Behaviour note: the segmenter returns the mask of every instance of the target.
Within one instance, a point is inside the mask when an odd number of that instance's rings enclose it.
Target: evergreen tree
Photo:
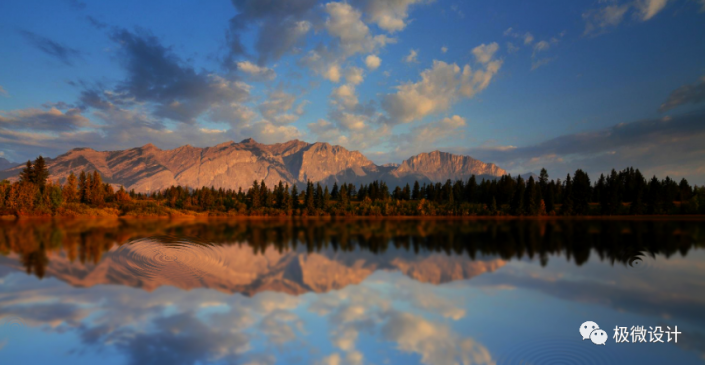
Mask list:
[[[104,202],[105,188],[103,184],[101,176],[95,169],[93,175],[91,182],[90,193],[90,202],[95,205],[102,205]]]
[[[340,206],[344,209],[348,209],[347,208],[349,204],[349,197],[346,185],[342,185],[339,196],[339,202]]]
[[[291,200],[292,198],[292,208],[294,209],[298,209],[299,207],[299,195],[297,187],[295,183],[292,187]]]
[[[420,187],[418,181],[415,181],[412,192],[412,197],[410,197],[414,200],[419,200],[421,197]]]
[[[256,209],[260,207],[261,205],[261,200],[260,187],[257,181],[255,180],[254,179],[253,185],[248,192],[252,209]]]
[[[21,183],[33,183],[34,181],[34,171],[33,167],[32,162],[28,160],[25,167],[20,173],[19,178]]]
[[[41,155],[34,160],[33,171],[33,182],[39,186],[42,190],[45,187],[49,176],[49,172],[44,159]]]
[[[63,200],[67,203],[72,203],[76,201],[78,197],[77,186],[77,179],[75,175],[71,172],[68,177],[66,183],[63,188],[62,192],[63,196]]]
[[[569,173],[565,181],[565,185],[563,188],[563,199],[561,209],[561,214],[566,215],[573,215],[574,213],[573,207],[572,192],[572,181]]]
[[[572,187],[572,192],[573,210],[575,214],[581,215],[585,215],[589,214],[589,203],[591,195],[591,184],[587,173],[580,169],[577,169],[574,175]]]
[[[469,202],[470,203],[475,203],[479,202],[478,199],[478,187],[474,173],[469,179],[467,184],[465,186],[465,201]]]
[[[316,185],[316,190],[314,199],[314,203],[315,207],[319,209],[323,209],[324,208],[323,199],[323,191],[322,187],[319,182]]]
[[[331,192],[331,199],[336,200],[338,199],[339,189],[337,182],[334,182],[334,185]]]
[[[328,187],[326,184],[324,191],[322,201],[322,208],[325,209],[329,206],[329,201],[330,203],[331,196],[328,189]]]
[[[89,194],[90,190],[87,176],[84,170],[80,172],[78,184],[79,188],[79,198],[81,203],[88,203],[89,201]]]
[[[525,214],[530,215],[537,215],[539,210],[539,203],[537,200],[537,195],[536,193],[537,187],[533,178],[533,176],[530,176],[524,193],[523,204],[523,210]]]
[[[525,185],[523,178],[518,175],[516,187],[510,205],[511,213],[515,215],[524,215],[523,209],[524,205]]]
[[[314,187],[313,183],[309,180],[307,184],[307,187],[305,201],[306,209],[307,209],[311,212],[315,210],[315,206],[314,193],[315,195]]]

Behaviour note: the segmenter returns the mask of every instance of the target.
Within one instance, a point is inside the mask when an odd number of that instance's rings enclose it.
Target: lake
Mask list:
[[[0,364],[519,364],[705,364],[705,221],[695,218],[658,218],[654,219],[419,220],[285,221],[122,221],[0,221]],[[588,320],[599,327],[581,335]]]

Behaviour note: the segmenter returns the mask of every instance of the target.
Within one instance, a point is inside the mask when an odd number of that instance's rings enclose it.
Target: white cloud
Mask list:
[[[408,10],[411,5],[432,2],[427,0],[363,0],[359,2],[362,6],[370,21],[376,24],[381,28],[389,32],[395,32],[403,30],[408,24]]]
[[[615,27],[622,22],[626,13],[631,8],[629,4],[620,5],[614,4],[616,5],[610,5],[599,9],[586,11],[583,15],[583,18],[586,22],[586,26],[584,32],[585,35],[597,32],[602,32],[609,28]]]
[[[498,44],[496,42],[488,45],[482,44],[476,47],[471,51],[476,58],[477,62],[484,64],[486,64],[490,62],[499,48]]]
[[[448,47],[444,46],[442,47],[441,48],[441,52],[443,53],[447,53],[448,49]]]
[[[524,45],[529,45],[534,41],[534,37],[530,32],[522,33],[524,34],[516,32],[510,26],[503,34],[506,36],[509,36],[515,38],[520,39],[523,41]]]
[[[502,65],[502,60],[491,60],[498,47],[494,44],[487,46],[483,45],[472,50],[481,66],[474,72],[469,65],[465,65],[462,72],[457,64],[449,64],[435,59],[431,69],[424,70],[421,74],[421,80],[415,83],[408,83],[397,86],[397,93],[385,95],[381,104],[389,115],[392,123],[407,123],[424,117],[431,114],[447,110],[451,105],[461,97],[471,98],[487,87],[494,76]]]
[[[403,61],[407,63],[418,63],[418,58],[417,60],[418,54],[418,50],[412,49],[410,49],[410,51],[408,55],[403,58]]]
[[[635,3],[635,6],[639,9],[640,13],[640,18],[644,21],[648,20],[652,18],[662,10],[664,9],[668,2],[668,0],[640,0]]]
[[[349,84],[353,85],[357,85],[363,82],[364,80],[364,75],[363,77],[364,72],[363,69],[356,67],[351,67],[346,70],[345,74],[346,82]]]
[[[461,339],[446,326],[431,322],[421,317],[408,313],[393,312],[382,328],[383,335],[389,340],[397,343],[400,350],[408,352],[413,352],[421,355],[421,362],[425,364],[443,365],[448,364],[494,364],[488,349],[469,338]]]
[[[355,108],[358,104],[358,100],[355,91],[355,87],[349,84],[345,84],[333,90],[332,95],[335,102],[340,103],[343,107],[347,109],[351,109]]]
[[[264,67],[259,66],[248,61],[244,61],[242,62],[237,62],[238,69],[254,78],[258,79],[267,80],[273,80],[276,76],[276,72],[270,68]]]
[[[403,158],[423,152],[427,152],[426,150],[429,145],[437,146],[442,145],[444,141],[463,138],[463,129],[466,125],[466,120],[458,115],[451,116],[441,119],[441,120],[419,125],[414,127],[407,133],[405,133],[391,136],[390,143],[394,149],[394,157]]]
[[[343,58],[357,53],[366,52],[370,52],[380,47],[384,47],[388,43],[394,43],[396,40],[385,35],[372,36],[368,27],[361,19],[362,14],[349,4],[340,2],[331,2],[325,5],[325,12],[329,15],[325,22],[325,27],[329,34],[338,39],[343,52]]]
[[[374,55],[368,55],[365,59],[365,64],[369,70],[376,70],[381,64],[381,60],[378,56]]]
[[[296,100],[296,96],[285,92],[281,90],[276,90],[268,94],[268,99],[259,105],[259,111],[264,118],[270,121],[275,122],[278,124],[286,124],[294,121],[299,118],[295,115],[287,114],[292,108]]]
[[[323,77],[328,80],[336,83],[340,82],[341,77],[341,73],[340,68],[337,64],[333,64],[328,67],[328,69],[323,73]]]

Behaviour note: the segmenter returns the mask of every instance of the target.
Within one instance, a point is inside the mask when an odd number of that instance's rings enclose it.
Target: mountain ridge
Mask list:
[[[504,170],[491,163],[485,163],[468,156],[456,155],[438,150],[413,156],[399,164],[376,165],[359,151],[350,151],[341,146],[322,142],[309,143],[295,139],[284,143],[263,144],[249,138],[238,143],[231,141],[208,147],[197,147],[186,145],[171,149],[163,150],[150,143],[140,147],[114,151],[99,151],[89,148],[74,148],[55,158],[46,159],[51,179],[63,183],[71,172],[77,175],[82,171],[98,171],[107,182],[140,192],[157,191],[174,185],[246,190],[256,181],[264,180],[268,187],[281,182],[302,187],[309,180],[327,185],[339,182],[359,184],[379,180],[386,181],[389,187],[400,186],[416,181],[420,183],[443,182],[448,179],[467,179],[473,174],[481,178],[491,178],[506,174]],[[0,179],[7,178],[11,181],[16,181],[23,166],[15,166],[0,172]]]

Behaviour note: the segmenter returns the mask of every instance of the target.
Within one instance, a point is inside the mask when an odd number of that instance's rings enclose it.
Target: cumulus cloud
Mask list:
[[[403,61],[407,63],[418,63],[418,50],[412,49],[410,49],[410,51],[408,55],[403,58]]]
[[[345,84],[333,90],[332,95],[334,102],[339,103],[346,109],[354,109],[358,104],[358,100],[357,96],[355,92],[355,87],[350,84]]]
[[[273,80],[276,76],[276,72],[270,68],[259,66],[248,61],[237,62],[237,68],[248,75],[257,80]]]
[[[381,0],[359,0],[353,2],[361,8],[362,8],[370,21],[376,24],[382,29],[391,32],[401,31],[408,25],[409,9],[412,5],[432,2],[434,0],[397,0],[393,1]]]
[[[669,96],[665,102],[661,105],[660,110],[662,112],[667,111],[686,104],[696,104],[705,102],[705,76],[699,79],[695,84],[682,86],[674,90]]]
[[[81,52],[73,48],[69,47],[47,38],[26,30],[20,30],[19,33],[32,45],[44,53],[57,59],[68,66],[72,66],[75,59],[81,57]]]
[[[363,69],[356,67],[351,67],[346,70],[345,74],[345,78],[347,83],[353,85],[357,85],[363,82],[364,80],[364,73]]]
[[[470,65],[465,65],[462,71],[458,65],[435,60],[431,69],[424,70],[421,74],[421,80],[415,83],[408,83],[397,86],[397,92],[383,97],[382,105],[389,115],[392,123],[407,123],[424,117],[431,114],[447,110],[456,101],[462,97],[471,98],[488,86],[494,76],[502,65],[502,61],[490,59],[499,47],[495,44],[477,46],[473,51],[479,65],[474,72]]]
[[[295,96],[282,90],[275,90],[267,94],[269,98],[260,104],[258,108],[262,116],[268,120],[280,124],[287,124],[299,118],[297,116],[289,113],[292,109],[296,100]],[[290,118],[296,118],[293,120]]]
[[[381,64],[381,60],[378,56],[374,55],[368,55],[365,59],[365,63],[366,67],[370,70],[376,70]]]
[[[337,39],[345,57],[350,56],[357,53],[370,52],[389,43],[395,42],[395,39],[387,37],[386,35],[372,35],[369,28],[361,19],[362,14],[348,3],[336,2],[331,2],[325,5],[325,11],[328,16],[325,22],[325,27],[329,34]]]
[[[388,321],[382,326],[382,332],[386,339],[397,343],[400,350],[417,353],[421,356],[421,362],[425,364],[494,364],[492,357],[487,348],[469,338],[461,339],[446,326],[437,324],[410,313],[392,312]]]

